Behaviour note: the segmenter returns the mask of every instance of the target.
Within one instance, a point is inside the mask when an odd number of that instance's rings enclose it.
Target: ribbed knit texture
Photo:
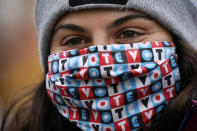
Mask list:
[[[91,4],[84,4],[70,7],[69,0],[38,0],[36,6],[35,20],[39,42],[40,60],[42,67],[43,71],[47,73],[47,58],[49,54],[52,31],[57,22],[67,13],[65,12],[71,11],[90,8],[116,8],[120,9],[124,8],[137,10],[148,15],[152,17],[156,20],[162,25],[181,39],[192,45],[197,46],[197,0],[129,0],[125,5],[121,4],[112,4],[101,2],[103,3]],[[85,0],[83,1],[89,1]],[[103,1],[105,0],[100,0]]]

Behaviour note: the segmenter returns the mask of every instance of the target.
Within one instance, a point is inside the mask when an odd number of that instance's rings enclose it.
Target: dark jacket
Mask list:
[[[179,131],[197,131],[197,100],[192,100],[192,101],[189,107],[182,123],[179,129]]]

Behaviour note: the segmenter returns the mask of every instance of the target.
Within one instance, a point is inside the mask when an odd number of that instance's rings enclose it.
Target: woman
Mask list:
[[[191,122],[196,118],[190,118],[195,114],[188,109],[192,110],[194,105],[190,106],[197,96],[196,79],[197,67],[197,53],[192,46],[197,40],[197,17],[195,13],[197,10],[196,1],[174,0],[161,0],[155,1],[133,0],[112,1],[106,0],[99,0],[95,1],[89,0],[61,0],[57,1],[47,0],[38,0],[36,7],[36,24],[38,32],[41,62],[45,77],[44,82],[39,85],[32,99],[32,103],[28,106],[23,105],[21,109],[22,113],[18,113],[19,118],[12,129],[17,130],[44,130],[48,131],[53,130],[124,130],[186,130],[196,126]]]

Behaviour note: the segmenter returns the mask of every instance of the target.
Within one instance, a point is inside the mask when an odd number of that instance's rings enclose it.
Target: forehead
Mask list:
[[[118,18],[128,15],[132,14],[137,15],[141,15],[145,16],[145,14],[137,11],[131,10],[121,9],[123,10],[117,9],[109,9],[99,8],[97,9],[86,9],[78,11],[74,11],[66,13],[59,21],[57,24],[57,25],[67,23],[71,23],[69,22],[76,23],[83,23],[83,21],[88,24],[88,23],[93,22],[101,22],[102,19],[102,22],[112,21]]]

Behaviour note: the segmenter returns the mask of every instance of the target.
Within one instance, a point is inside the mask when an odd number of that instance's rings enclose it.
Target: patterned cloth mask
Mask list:
[[[92,130],[100,131],[121,130],[133,130],[146,129],[151,126],[152,123],[157,120],[160,113],[167,103],[179,92],[180,86],[180,76],[179,69],[177,65],[177,56],[175,53],[175,47],[173,42],[141,42],[143,43],[123,44],[99,45],[77,50],[73,50],[65,51],[50,55],[48,59],[49,72],[46,76],[46,84],[47,92],[51,100],[56,106],[60,114],[75,124],[83,130],[89,131]]]

